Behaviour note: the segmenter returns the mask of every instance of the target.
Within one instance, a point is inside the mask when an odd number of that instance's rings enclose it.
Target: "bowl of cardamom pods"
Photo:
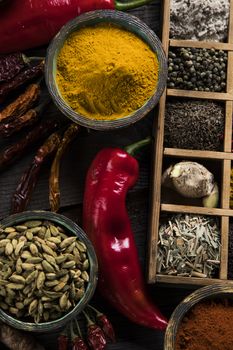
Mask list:
[[[54,102],[60,111],[74,122],[89,128],[99,130],[107,130],[129,126],[146,116],[158,102],[166,86],[167,72],[167,60],[161,42],[155,33],[140,19],[128,13],[112,10],[98,10],[88,12],[79,16],[65,24],[49,45],[46,56],[45,71],[45,77],[48,90]]]
[[[40,332],[49,332],[61,329],[65,324],[80,313],[88,303],[94,293],[97,284],[98,264],[94,249],[89,239],[79,226],[67,217],[56,213],[41,211],[28,211],[9,216],[0,222],[0,320],[16,328],[27,331]]]

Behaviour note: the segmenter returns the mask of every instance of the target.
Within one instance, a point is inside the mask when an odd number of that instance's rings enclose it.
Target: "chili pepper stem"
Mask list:
[[[77,320],[75,318],[74,320],[75,324],[78,331],[78,333],[81,339],[82,337],[83,339],[82,334],[82,333]]]
[[[92,309],[96,314],[98,316],[100,316],[104,314],[102,313],[92,306],[88,304],[88,308]]]
[[[123,11],[135,8],[141,6],[145,5],[151,2],[153,0],[130,0],[132,1],[121,3],[123,2],[119,1],[116,0],[115,3],[115,8],[118,10]]]
[[[128,153],[133,156],[135,156],[136,153],[142,149],[140,148],[142,148],[148,145],[152,142],[152,138],[151,137],[147,137],[147,138],[132,144],[125,147],[124,146],[124,150]]]
[[[93,322],[85,311],[83,311],[83,313],[86,319],[88,327],[89,326],[94,325],[94,322]]]

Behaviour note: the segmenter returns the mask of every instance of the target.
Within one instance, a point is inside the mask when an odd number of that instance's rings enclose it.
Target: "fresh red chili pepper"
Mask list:
[[[87,321],[87,341],[89,346],[91,350],[102,350],[106,348],[106,344],[107,344],[105,336],[103,332],[99,326],[92,321],[86,313],[87,312],[83,312],[84,315]]]
[[[105,148],[98,153],[92,163],[88,171],[85,185],[83,215],[83,226],[85,231],[93,243],[97,256],[100,271],[98,285],[100,293],[117,309],[132,321],[150,328],[165,330],[167,323],[166,319],[161,314],[158,309],[152,302],[147,294],[144,280],[139,261],[138,253],[135,243],[125,202],[127,191],[136,183],[139,173],[139,166],[137,160],[129,153],[133,154],[135,150],[141,146],[149,143],[148,139],[127,147],[127,151],[117,148]]]
[[[1,37],[0,53],[6,53],[19,51],[42,45],[47,44],[66,22],[83,13],[88,11],[100,9],[112,9],[127,10],[127,9],[143,5],[151,1],[152,0],[131,0],[127,3],[123,3],[119,1],[109,0],[14,0],[9,3],[8,6],[2,8],[0,15],[0,39]]]

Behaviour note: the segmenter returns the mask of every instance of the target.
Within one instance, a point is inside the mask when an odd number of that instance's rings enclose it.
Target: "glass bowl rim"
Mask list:
[[[152,29],[145,23],[137,17],[130,14],[115,10],[97,10],[84,13],[68,22],[63,26],[51,42],[47,50],[45,65],[45,81],[53,101],[60,111],[66,116],[74,122],[86,127],[97,130],[109,130],[128,126],[138,121],[147,115],[155,106],[158,102],[166,86],[167,72],[167,60],[161,41]],[[97,120],[86,117],[74,111],[65,101],[60,95],[54,76],[54,67],[57,53],[63,45],[68,36],[74,31],[80,27],[84,26],[89,21],[98,21],[93,24],[111,21],[115,24],[119,25],[135,34],[148,45],[157,56],[159,63],[157,86],[152,96],[138,109],[125,117],[113,120]],[[90,27],[93,23],[89,24]]]
[[[38,323],[21,321],[7,313],[0,308],[0,320],[15,328],[26,331],[39,332],[46,332],[55,331],[63,327],[83,310],[94,294],[96,288],[98,277],[98,263],[94,248],[91,242],[83,230],[73,221],[64,215],[52,212],[41,210],[33,210],[31,211],[26,211],[8,216],[0,221],[0,227],[5,227],[9,225],[14,225],[23,221],[36,220],[47,220],[56,223],[65,228],[67,233],[76,235],[87,247],[87,253],[90,264],[90,272],[89,276],[90,278],[84,296],[80,300],[75,307],[58,319],[46,322]]]
[[[207,300],[213,298],[219,299],[222,297],[226,298],[230,296],[233,300],[233,280],[232,283],[227,282],[223,283],[214,283],[214,284],[202,287],[196,290],[187,296],[177,305],[170,318],[168,324],[165,334],[164,341],[164,350],[175,350],[175,341],[178,329],[180,324],[182,320],[190,309],[194,306],[201,301]]]

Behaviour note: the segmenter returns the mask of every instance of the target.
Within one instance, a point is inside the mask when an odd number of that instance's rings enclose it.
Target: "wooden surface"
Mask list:
[[[230,0],[230,19],[228,35],[228,39],[226,43],[221,43],[186,40],[173,40],[169,38],[170,15],[170,0],[164,0],[163,5],[163,23],[162,42],[167,56],[170,47],[182,47],[211,48],[227,50],[228,52],[226,92],[207,92],[177,89],[167,89],[160,100],[157,125],[155,148],[155,153],[153,165],[152,194],[151,211],[149,231],[149,240],[148,283],[160,282],[168,284],[206,285],[215,283],[216,281],[224,283],[227,281],[228,269],[228,247],[229,221],[233,214],[233,210],[229,208],[230,200],[230,180],[232,156],[232,135],[233,93],[233,48],[232,44],[233,28],[232,22],[233,6],[233,0]],[[168,276],[160,274],[156,275],[156,259],[159,223],[161,212],[176,213],[187,213],[218,216],[220,220],[221,242],[221,250],[220,267],[218,279],[205,278],[201,280],[193,277],[187,278],[176,276]],[[200,99],[221,101],[225,108],[225,129],[223,147],[223,152],[219,152],[192,150],[187,150],[172,148],[164,148],[164,122],[166,106],[166,100],[171,96],[176,97],[180,99],[185,98],[200,98]],[[168,166],[176,161],[196,159],[202,164],[206,166],[214,175],[220,190],[220,198],[218,208],[207,208],[203,207],[201,202],[192,203],[181,197],[177,198],[171,195],[163,196],[163,190],[161,190],[161,177],[163,169],[163,162],[168,160]],[[211,158],[212,165],[208,162]],[[232,284],[232,281],[227,282]]]
[[[71,218],[81,225],[81,218],[82,202],[85,174],[91,161],[98,150],[107,146],[124,146],[151,134],[155,114],[154,110],[143,120],[132,126],[125,129],[109,132],[94,132],[84,133],[75,140],[66,154],[62,163],[61,180],[61,213]],[[152,148],[140,155],[140,178],[136,186],[129,193],[127,203],[143,270],[146,274],[146,260],[149,214],[149,199],[150,195],[149,182],[151,175],[151,161],[153,154]],[[150,330],[131,323],[108,305],[96,293],[92,304],[97,306],[109,316],[116,330],[117,336],[117,342],[108,346],[107,349],[118,350],[162,350],[164,334],[158,331]],[[0,174],[0,218],[9,215],[11,198],[21,175],[34,155],[36,146],[28,151],[26,156],[19,160],[7,170]],[[153,298],[168,318],[175,307],[190,291],[186,289],[179,289],[151,286],[150,291]],[[48,179],[50,162],[44,166],[28,209],[49,209],[48,200]],[[149,5],[130,12],[143,20],[158,34],[160,30],[160,0],[155,0]],[[46,350],[57,350],[56,334],[38,336],[39,341],[44,344]],[[47,117],[54,115],[60,118],[60,113],[52,105],[46,113]],[[33,54],[45,54],[45,50],[33,50]],[[0,140],[0,146],[3,147],[7,144]],[[0,343],[0,350],[4,349]]]

